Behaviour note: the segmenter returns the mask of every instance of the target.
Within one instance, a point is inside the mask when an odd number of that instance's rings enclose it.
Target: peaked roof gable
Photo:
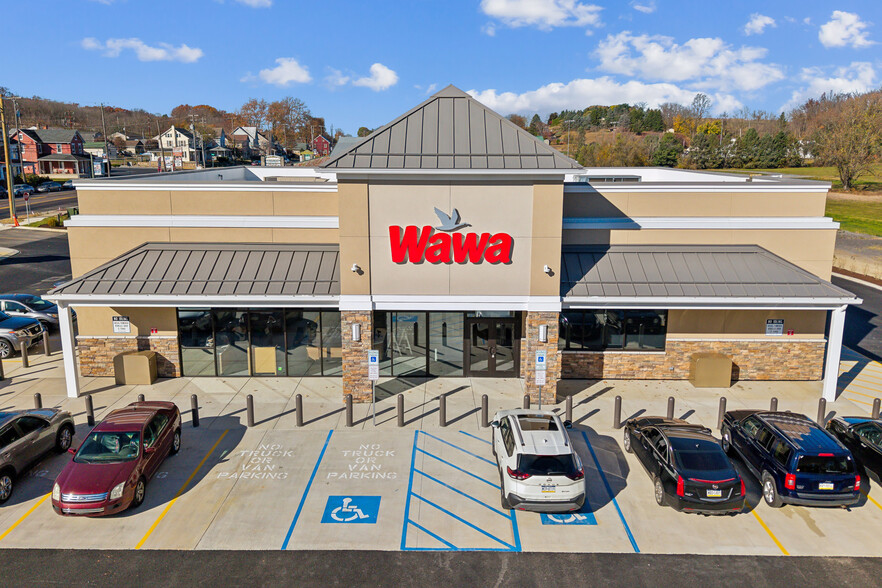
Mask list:
[[[333,157],[321,167],[341,169],[468,169],[491,170],[516,169],[558,169],[562,170],[581,169],[581,165],[552,148],[485,106],[463,91],[450,85],[411,110],[369,135],[347,150]]]

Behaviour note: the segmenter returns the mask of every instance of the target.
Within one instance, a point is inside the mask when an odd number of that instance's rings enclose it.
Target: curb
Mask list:
[[[67,230],[64,228],[56,228],[38,227],[20,226],[18,227],[13,227],[13,229],[21,229],[35,231],[43,231],[67,233]]]
[[[832,273],[835,276],[852,281],[877,290],[882,290],[882,280],[859,274],[838,268],[834,268]]]
[[[6,258],[11,257],[20,253],[19,251],[11,248],[0,247],[0,261]]]

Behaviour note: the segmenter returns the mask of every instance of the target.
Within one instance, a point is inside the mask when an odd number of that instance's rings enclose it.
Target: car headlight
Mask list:
[[[47,314],[49,317],[57,319],[58,315],[55,313],[47,313]]]
[[[16,337],[21,338],[25,336],[26,334],[27,333],[23,330],[15,330],[17,331],[13,331],[13,333]]]
[[[61,497],[60,487],[58,483],[55,483],[52,492],[52,496],[53,500],[60,501]]]
[[[121,498],[124,490],[125,482],[122,482],[115,486],[112,490],[110,494],[110,499],[113,500]]]

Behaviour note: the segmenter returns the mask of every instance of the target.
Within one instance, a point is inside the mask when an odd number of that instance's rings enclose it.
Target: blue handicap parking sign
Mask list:
[[[326,523],[350,523],[373,524],[377,522],[378,513],[381,497],[377,496],[329,496],[321,522]]]
[[[577,513],[567,513],[551,514],[541,513],[541,520],[543,525],[596,525],[597,521],[593,513],[589,512],[585,513],[575,512]]]

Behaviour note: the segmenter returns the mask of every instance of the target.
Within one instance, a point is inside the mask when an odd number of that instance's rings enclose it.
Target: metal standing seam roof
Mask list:
[[[132,295],[142,296],[163,295],[232,297],[253,296],[334,296],[340,294],[339,275],[339,245],[204,243],[147,243],[51,291],[49,296]]]
[[[343,169],[399,169],[403,170],[432,169],[506,169],[529,170],[559,169],[563,170],[582,169],[580,165],[480,103],[462,90],[450,85],[409,111],[330,159],[321,167]]]
[[[711,298],[723,301],[727,299],[810,299],[860,302],[854,295],[806,271],[758,246],[675,246],[653,245],[613,245],[606,247],[565,248],[562,254],[561,293],[564,300],[634,297],[645,298]]]

